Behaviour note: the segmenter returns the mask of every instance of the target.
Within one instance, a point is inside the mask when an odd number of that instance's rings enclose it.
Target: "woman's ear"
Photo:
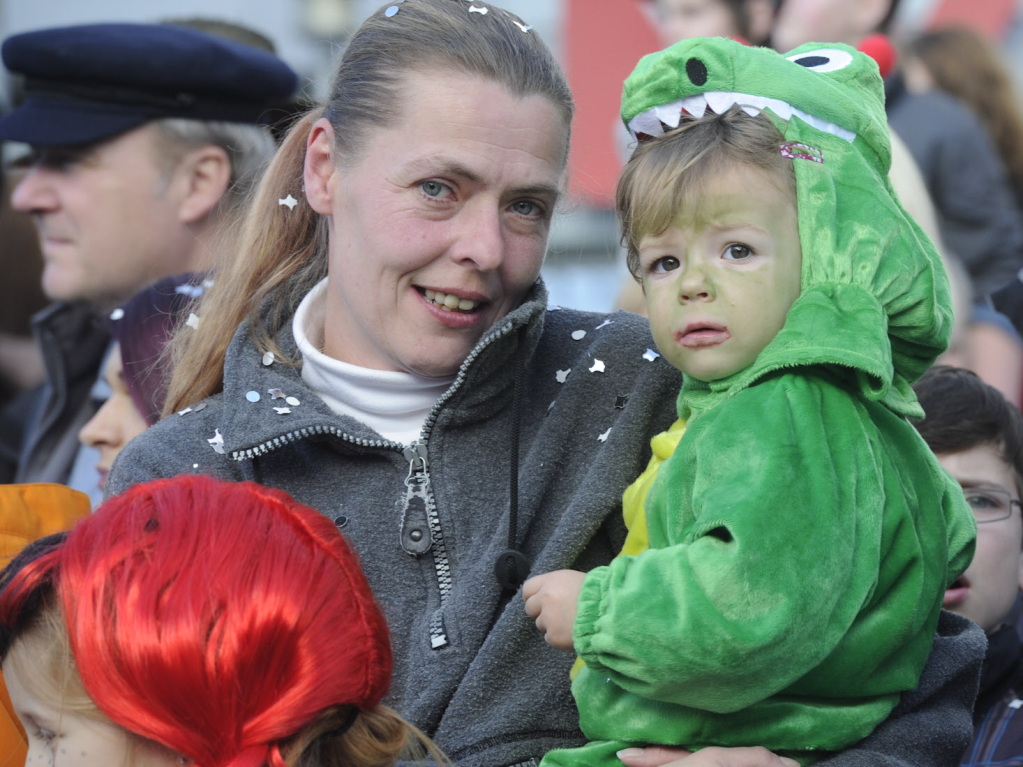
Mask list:
[[[179,163],[174,173],[180,180],[182,193],[178,210],[179,220],[185,225],[200,223],[210,216],[226,192],[231,180],[232,171],[231,163],[226,151],[221,147],[209,144],[188,153]]]
[[[331,123],[325,118],[320,118],[313,125],[308,135],[304,167],[304,184],[305,196],[312,210],[322,215],[329,215],[333,214],[332,201],[335,180],[338,170],[334,160],[334,132]]]

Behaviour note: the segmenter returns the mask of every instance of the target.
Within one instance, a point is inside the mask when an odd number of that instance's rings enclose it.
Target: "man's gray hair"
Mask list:
[[[176,118],[163,118],[150,122],[158,134],[166,143],[168,150],[165,157],[164,172],[168,178],[184,154],[205,145],[213,145],[221,148],[227,153],[231,167],[231,178],[227,189],[217,209],[222,214],[230,215],[237,211],[257,181],[275,151],[275,141],[269,128],[259,125],[218,121],[207,121]]]

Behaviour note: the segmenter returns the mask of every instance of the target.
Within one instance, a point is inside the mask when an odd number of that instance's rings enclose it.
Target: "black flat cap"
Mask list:
[[[268,52],[186,27],[155,24],[96,24],[38,30],[11,36],[4,41],[0,54],[8,71],[25,76],[25,101],[0,120],[0,140],[13,140],[40,146],[83,144],[109,138],[156,118],[171,117],[257,124],[267,107],[285,101],[297,90],[298,76],[285,62]]]

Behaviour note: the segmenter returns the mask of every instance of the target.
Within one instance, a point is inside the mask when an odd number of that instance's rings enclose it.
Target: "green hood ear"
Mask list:
[[[801,295],[790,311],[784,328],[749,370],[737,375],[747,384],[775,369],[801,364],[826,365],[854,373],[865,396],[882,400],[900,414],[922,416],[910,386],[947,346],[952,324],[948,279],[934,246],[900,205],[889,183],[890,141],[884,109],[883,85],[874,60],[846,45],[809,43],[785,54],[720,38],[695,38],[643,58],[625,82],[621,117],[635,137],[656,136],[677,126],[682,118],[702,116],[708,108],[719,115],[736,103],[752,113],[763,111],[774,117],[785,139],[780,151],[792,158],[796,182],[799,231],[803,257]]]

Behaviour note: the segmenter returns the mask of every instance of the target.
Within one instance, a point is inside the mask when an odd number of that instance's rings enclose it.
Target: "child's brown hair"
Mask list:
[[[676,221],[685,203],[700,192],[707,178],[732,164],[757,168],[777,183],[781,192],[795,197],[795,181],[790,160],[781,154],[782,134],[769,117],[761,113],[751,116],[738,105],[719,115],[711,113],[700,119],[686,121],[678,128],[663,135],[642,141],[629,160],[618,181],[616,192],[616,209],[622,234],[622,243],[627,251],[627,265],[634,278],[640,280],[638,250],[642,238],[662,233]]]

